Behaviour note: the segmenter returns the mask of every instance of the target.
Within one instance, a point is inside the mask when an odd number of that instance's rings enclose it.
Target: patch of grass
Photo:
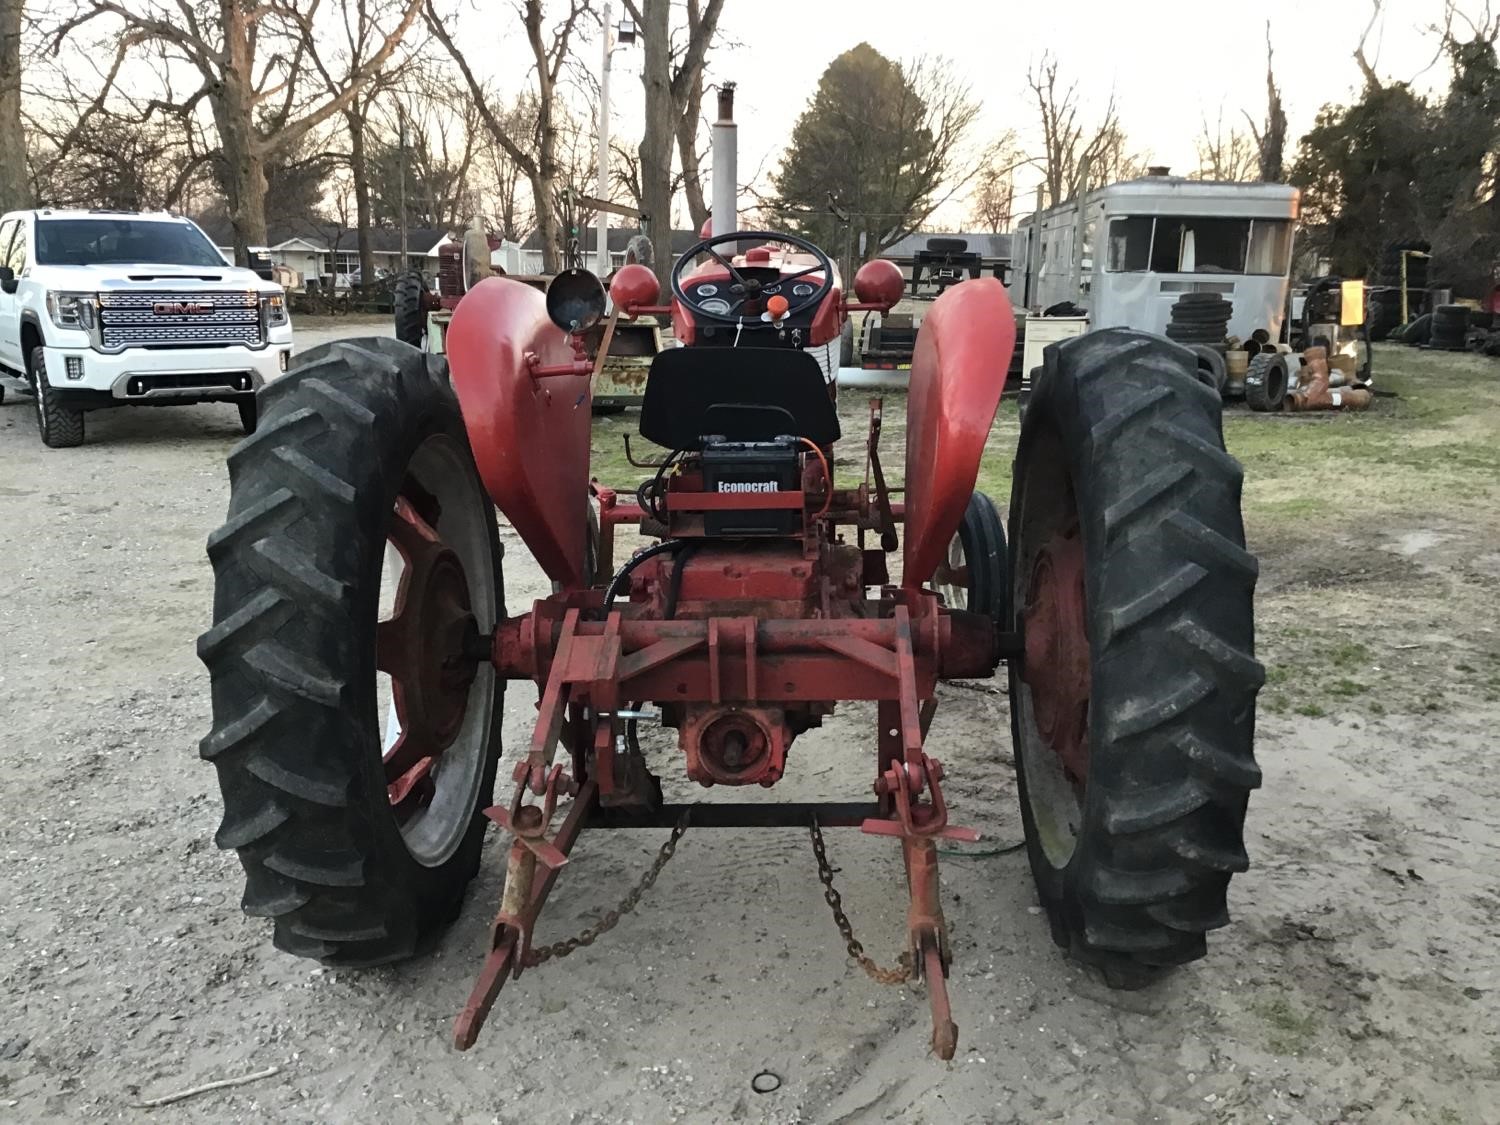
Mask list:
[[[1284,1055],[1301,1055],[1315,1040],[1319,1030],[1319,1022],[1315,1014],[1298,1012],[1284,996],[1255,1004],[1254,1009],[1266,1024],[1268,1035],[1268,1045],[1274,1053]]]
[[[1306,701],[1295,706],[1294,710],[1298,714],[1305,717],[1314,718],[1319,718],[1326,717],[1328,713],[1320,704],[1310,701]]]

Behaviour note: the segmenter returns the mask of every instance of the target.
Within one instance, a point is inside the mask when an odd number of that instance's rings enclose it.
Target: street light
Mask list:
[[[601,201],[609,198],[609,133],[611,56],[614,47],[633,44],[637,38],[637,30],[633,19],[622,18],[614,35],[615,42],[611,43],[611,5],[606,1],[602,10],[603,54],[601,77],[601,96],[598,129],[598,176],[596,194]],[[596,271],[601,278],[609,274],[610,264],[608,244],[608,213],[600,209],[597,217],[596,250]]]

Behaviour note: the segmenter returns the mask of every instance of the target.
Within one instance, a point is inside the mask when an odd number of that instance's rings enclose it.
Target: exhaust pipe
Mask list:
[[[739,227],[737,211],[737,127],[734,121],[734,106],[735,82],[726,82],[721,85],[718,92],[718,118],[712,128],[712,151],[713,157],[711,233],[716,236],[737,231]]]

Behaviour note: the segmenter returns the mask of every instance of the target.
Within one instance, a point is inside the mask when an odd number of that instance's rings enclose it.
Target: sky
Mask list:
[[[1265,33],[1270,20],[1277,78],[1289,120],[1289,153],[1323,104],[1348,100],[1362,82],[1351,53],[1372,13],[1370,0],[1265,0],[1241,4],[1210,0],[1085,0],[1020,4],[991,0],[809,0],[788,4],[726,0],[718,44],[710,56],[709,82],[736,81],[740,179],[762,169],[761,189],[828,62],[863,39],[894,59],[936,54],[947,58],[983,106],[974,140],[977,145],[1014,128],[1028,153],[1037,151],[1036,110],[1026,83],[1026,69],[1049,49],[1059,58],[1061,74],[1076,81],[1086,117],[1096,119],[1113,92],[1134,150],[1183,174],[1196,167],[1194,143],[1204,117],[1243,127],[1245,109],[1260,123],[1265,113]],[[1445,64],[1431,65],[1437,39],[1426,30],[1443,19],[1444,0],[1387,0],[1366,51],[1381,75],[1427,86],[1446,84]],[[616,138],[636,138],[642,125],[639,46],[616,49],[611,120]],[[490,57],[492,74],[519,73],[529,61],[519,27],[494,18],[504,8],[494,0],[480,0],[486,17],[461,16],[464,31],[500,39]],[[598,67],[598,40],[578,47],[585,64]],[[1035,179],[1018,176],[1018,202],[1030,199]],[[938,216],[953,224],[967,209],[957,201]],[[1484,0],[1456,0],[1476,16]]]

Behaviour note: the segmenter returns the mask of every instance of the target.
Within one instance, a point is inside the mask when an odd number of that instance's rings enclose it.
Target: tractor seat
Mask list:
[[[655,355],[647,377],[638,428],[643,437],[667,449],[700,449],[704,435],[720,435],[730,441],[751,442],[771,441],[782,434],[806,438],[823,447],[840,437],[838,416],[820,365],[809,352],[788,348],[708,348],[687,346],[667,349]]]

